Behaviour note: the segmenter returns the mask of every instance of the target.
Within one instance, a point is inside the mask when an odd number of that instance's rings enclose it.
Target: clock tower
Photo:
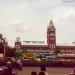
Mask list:
[[[52,51],[55,51],[56,43],[56,30],[52,20],[49,22],[49,24],[47,28],[47,39],[48,49]]]

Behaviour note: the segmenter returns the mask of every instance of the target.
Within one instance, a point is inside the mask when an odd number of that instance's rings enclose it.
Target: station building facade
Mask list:
[[[56,29],[54,25],[52,19],[49,23],[48,27],[47,28],[47,45],[25,45],[27,44],[23,45],[22,46],[21,40],[20,42],[18,37],[18,39],[15,43],[15,47],[18,48],[19,47],[24,50],[33,50],[35,52],[49,52],[53,51],[58,50],[63,54],[75,54],[75,46],[69,45],[70,46],[64,45],[57,45],[56,42]]]

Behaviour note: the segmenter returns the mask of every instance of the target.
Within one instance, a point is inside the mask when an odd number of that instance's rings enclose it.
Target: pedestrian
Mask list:
[[[45,72],[41,72],[37,75],[46,75]]]
[[[42,66],[40,67],[41,71],[37,74],[40,75],[48,75],[48,73],[46,71],[46,67],[44,66]]]
[[[70,75],[75,75],[75,70],[74,68],[71,74],[70,72]]]
[[[8,67],[7,70],[9,73],[9,75],[13,74],[12,73],[12,64],[10,60],[9,60],[6,65]]]
[[[17,62],[17,68],[20,70],[22,70],[22,64],[21,59],[18,59]]]
[[[37,72],[36,71],[32,71],[31,74],[32,75],[37,75]]]
[[[4,74],[3,73],[3,69],[1,65],[0,67],[0,75]]]

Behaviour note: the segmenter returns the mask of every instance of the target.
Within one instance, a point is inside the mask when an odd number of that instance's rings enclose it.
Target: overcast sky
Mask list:
[[[10,45],[14,45],[13,44],[17,36],[20,37],[22,41],[30,40],[30,41],[34,40],[33,41],[37,40],[38,41],[46,41],[47,39],[47,27],[49,23],[50,20],[52,19],[56,28],[56,38],[57,44],[64,43],[62,44],[66,43],[70,43],[74,41],[75,41],[75,0],[0,0],[0,33],[2,33],[4,37],[6,37]]]

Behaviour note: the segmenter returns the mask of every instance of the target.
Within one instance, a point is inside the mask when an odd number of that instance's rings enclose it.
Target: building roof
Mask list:
[[[22,47],[48,47],[48,44],[46,42],[40,41],[26,41],[22,43]]]
[[[72,46],[75,46],[75,44],[69,43],[71,44],[67,43],[59,43],[61,44],[57,44],[57,46],[70,46],[68,47]]]
[[[40,45],[46,45],[48,44],[44,41],[24,41],[23,40],[22,45],[37,45],[35,46]]]
[[[48,47],[48,45],[23,45],[21,46],[30,47]]]

